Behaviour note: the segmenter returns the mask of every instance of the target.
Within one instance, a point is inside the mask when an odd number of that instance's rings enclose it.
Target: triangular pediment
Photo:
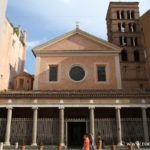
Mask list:
[[[36,52],[43,51],[73,51],[78,50],[76,51],[85,50],[90,51],[94,50],[99,51],[120,51],[121,49],[117,46],[106,41],[96,37],[92,35],[78,29],[78,30],[73,31],[66,34],[62,36],[51,41],[49,41],[33,49],[34,54],[36,54]]]

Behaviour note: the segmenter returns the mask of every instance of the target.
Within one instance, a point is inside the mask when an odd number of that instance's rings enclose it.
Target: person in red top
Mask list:
[[[84,142],[82,150],[90,150],[90,142],[89,138],[87,134],[86,134],[82,137],[84,138]]]

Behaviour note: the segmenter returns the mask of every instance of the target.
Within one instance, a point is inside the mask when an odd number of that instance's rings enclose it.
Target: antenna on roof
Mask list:
[[[77,21],[76,22],[76,29],[79,29],[79,23],[81,22]]]

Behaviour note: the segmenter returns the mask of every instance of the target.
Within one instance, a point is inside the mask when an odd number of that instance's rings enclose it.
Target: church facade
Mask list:
[[[1,102],[0,109],[1,120],[0,121],[1,129],[5,128],[5,130],[1,130],[0,139],[7,145],[13,144],[16,142],[28,144],[35,146],[41,143],[45,145],[59,145],[69,147],[78,147],[82,146],[82,138],[84,133],[92,133],[96,137],[99,132],[104,140],[106,145],[109,145],[113,143],[121,145],[125,142],[134,142],[137,140],[145,142],[149,142],[149,128],[150,122],[149,118],[150,111],[149,107],[150,103],[149,99],[150,95],[149,91],[138,89],[126,90],[122,88],[119,58],[119,53],[121,52],[121,48],[85,32],[81,30],[77,27],[76,29],[51,41],[49,41],[33,49],[33,53],[36,58],[36,73],[34,79],[34,87],[33,91],[16,91],[0,92],[0,98]]]
[[[148,89],[144,89],[139,86],[140,81],[136,85],[135,80],[130,83],[128,79],[127,84],[122,80],[122,63],[120,63],[120,55],[122,52],[122,47],[113,44],[83,31],[77,25],[76,29],[59,37],[34,48],[33,53],[36,58],[36,71],[34,76],[33,91],[29,85],[32,84],[33,77],[28,74],[24,73],[16,77],[15,83],[16,90],[0,92],[0,141],[7,145],[15,144],[16,143],[36,146],[40,144],[47,145],[58,145],[70,148],[78,148],[82,146],[82,138],[85,133],[92,133],[96,139],[98,133],[100,133],[106,145],[115,144],[121,146],[126,143],[138,141],[145,142],[149,142],[150,134],[150,93]],[[147,85],[146,80],[142,80],[143,85]],[[125,83],[128,87],[124,88]],[[131,83],[131,89],[129,87]]]

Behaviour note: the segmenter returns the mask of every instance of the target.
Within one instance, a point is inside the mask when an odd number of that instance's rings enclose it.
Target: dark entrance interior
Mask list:
[[[75,148],[81,148],[83,144],[83,136],[86,132],[86,123],[84,122],[68,122],[68,147]]]

